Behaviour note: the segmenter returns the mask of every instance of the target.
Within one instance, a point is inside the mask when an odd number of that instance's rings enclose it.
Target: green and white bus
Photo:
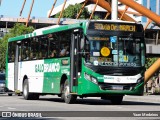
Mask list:
[[[8,40],[8,49],[6,63],[6,76],[7,82],[6,84],[9,91],[16,91],[23,93],[24,99],[28,100],[33,99],[39,99],[39,95],[57,95],[63,99],[67,103],[73,103],[77,98],[77,96],[81,98],[86,97],[100,97],[103,99],[109,99],[114,104],[121,104],[124,95],[143,95],[144,87],[145,58],[145,46],[143,25],[137,23],[120,21],[98,20],[87,21],[66,25],[56,25],[52,27],[43,28],[35,31],[32,33],[15,37]]]

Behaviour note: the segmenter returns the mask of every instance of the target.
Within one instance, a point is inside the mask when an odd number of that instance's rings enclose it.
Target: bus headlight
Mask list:
[[[96,84],[98,84],[97,79],[94,77],[86,73],[84,74],[85,78],[86,79]]]
[[[95,77],[91,77],[91,81],[96,84],[98,84],[97,79]]]
[[[86,79],[91,81],[91,76],[86,73],[85,72],[85,77]]]

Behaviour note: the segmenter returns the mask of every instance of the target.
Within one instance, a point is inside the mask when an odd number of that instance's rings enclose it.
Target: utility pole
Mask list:
[[[111,15],[111,19],[113,20],[117,20],[118,18],[118,0],[112,0],[112,4],[111,2],[112,6],[111,10],[112,8],[111,12],[112,10],[111,14],[112,13]]]

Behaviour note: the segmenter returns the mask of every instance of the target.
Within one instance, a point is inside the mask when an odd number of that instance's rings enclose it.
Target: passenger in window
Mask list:
[[[32,52],[30,54],[30,58],[31,60],[35,60],[36,59],[36,55]]]
[[[8,55],[8,61],[11,62],[11,55]]]
[[[15,59],[15,57],[13,53],[11,56],[11,61],[13,62]]]
[[[42,58],[47,58],[47,51],[43,50],[42,53]]]
[[[25,59],[23,60],[29,60],[29,51],[27,49],[25,52]]]
[[[25,55],[22,55],[21,60],[25,60]]]
[[[67,45],[61,50],[60,55],[61,56],[68,56],[69,54],[69,46]]]
[[[12,51],[10,55],[9,53],[8,60],[9,58],[9,62],[13,62],[14,60],[14,55]]]
[[[50,57],[56,57],[57,55],[57,53],[55,49],[53,49],[51,53]]]
[[[42,59],[42,52],[39,52],[39,59]]]
[[[33,57],[33,52],[30,52],[30,58],[32,61]]]

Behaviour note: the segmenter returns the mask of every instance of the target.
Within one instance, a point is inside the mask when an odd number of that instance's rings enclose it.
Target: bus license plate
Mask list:
[[[123,86],[112,86],[112,89],[115,90],[123,90]]]

